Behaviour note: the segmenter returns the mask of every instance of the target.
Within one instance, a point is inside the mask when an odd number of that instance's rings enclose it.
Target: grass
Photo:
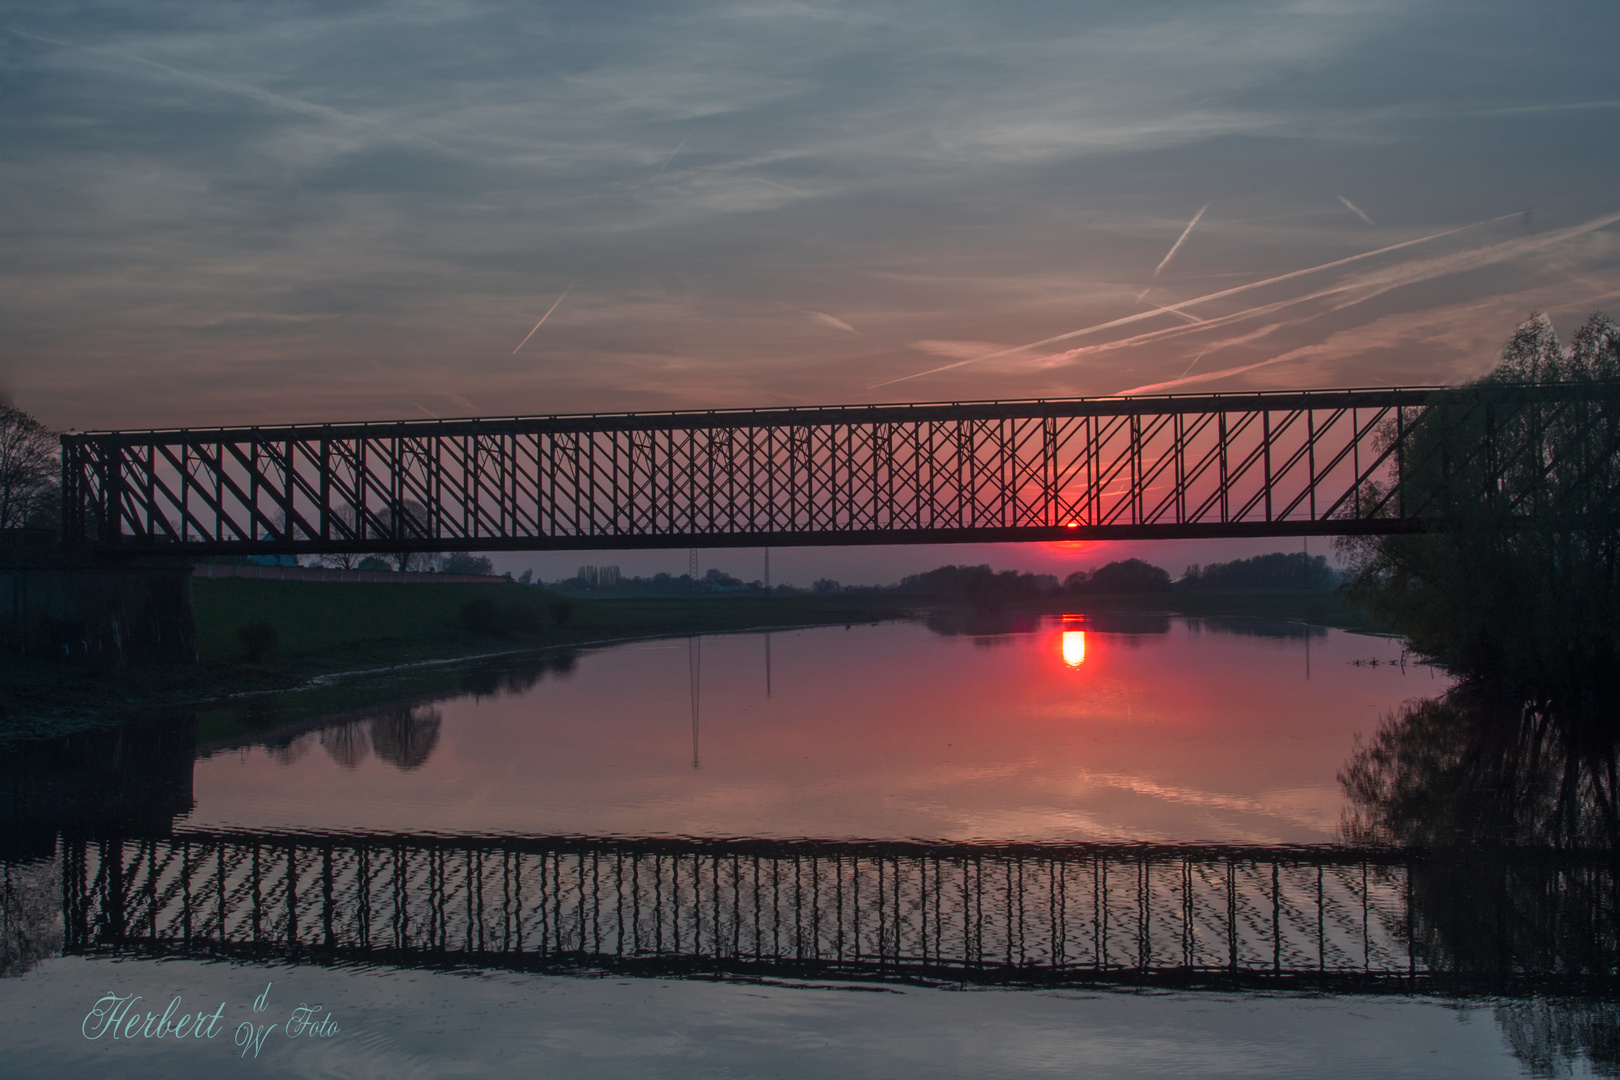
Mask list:
[[[434,661],[465,659],[639,637],[733,631],[759,627],[875,621],[901,614],[913,605],[893,598],[854,596],[665,600],[568,600],[533,587],[501,583],[390,584],[297,582],[225,578],[195,580],[192,587],[198,646],[198,664],[165,668],[124,668],[97,674],[0,652],[0,733],[12,735],[58,731],[135,711],[181,704],[197,705],[247,693],[299,687],[317,676],[372,671]],[[497,620],[509,633],[480,632],[464,624],[463,611],[474,600],[523,617]],[[416,693],[456,685],[461,676],[432,671],[411,674]],[[274,647],[252,656],[242,630],[257,623],[269,628]],[[353,692],[323,687],[300,699],[348,708]],[[396,671],[388,676],[395,683],[406,676]]]

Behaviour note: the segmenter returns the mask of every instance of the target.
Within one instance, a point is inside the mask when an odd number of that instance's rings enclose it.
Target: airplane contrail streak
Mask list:
[[[1522,212],[1515,212],[1390,245],[1377,249],[1223,290],[1166,306],[1161,310],[1141,312],[1033,342],[870,385],[866,389],[875,389],[941,372],[985,360],[995,359],[1154,318],[1164,312],[1171,312],[1271,285],[1351,264],[1467,231],[1519,217]]]
[[[153,68],[174,76],[305,115],[337,123],[362,124],[389,131],[408,140],[425,143],[441,149],[448,149],[436,141],[378,120],[345,112],[331,107],[275,93],[252,85],[224,80],[184,70],[134,54],[86,45],[71,41],[19,30],[10,30],[14,35],[59,46],[116,58],[123,61]]]
[[[689,137],[689,135],[686,135],[668,157],[655,174],[654,179],[661,175],[662,173],[677,154]]]
[[[1366,223],[1370,225],[1376,225],[1373,219],[1343,195],[1338,195],[1337,197],[1341,203],[1363,220]]]
[[[1160,310],[1178,317],[1191,324],[1201,324],[1207,321],[1189,313],[1169,308],[1152,302],[1150,305]]]
[[[1311,354],[1313,347],[1306,347],[1268,359],[1250,364],[1192,376],[1184,376],[1158,383],[1141,386],[1109,395],[1111,397],[1122,397],[1171,389],[1186,384],[1213,381],[1226,377],[1247,372]]]
[[[1211,318],[1196,327],[1174,326],[1042,358],[1043,363],[1072,359],[1084,353],[1111,351],[1204,329],[1212,329],[1308,303],[1348,293],[1357,294],[1329,309],[1334,312],[1359,304],[1399,287],[1502,262],[1620,222],[1620,214],[1611,214],[1552,233],[1510,241],[1367,272],[1324,289]]]
[[[512,355],[515,355],[557,308],[568,293],[574,287],[575,281],[570,284],[513,351]]]
[[[1205,204],[1194,216],[1168,252],[1154,270],[1152,276],[1156,278],[1162,270],[1173,258],[1211,204]]]
[[[1619,212],[1531,240],[1510,241],[1492,246],[1429,260],[1408,269],[1404,275],[1388,275],[1382,280],[1370,276],[1350,285],[1320,291],[1302,299],[1319,299],[1339,292],[1361,290],[1363,295],[1347,301],[1334,310],[1360,303],[1401,285],[1498,263],[1521,254],[1541,249],[1620,222]],[[1112,397],[1165,390],[1189,383],[1213,381],[1265,367],[1318,354],[1330,348],[1326,342],[1300,347],[1271,358],[1247,365],[1189,376],[1186,372],[1179,378],[1120,391]]]

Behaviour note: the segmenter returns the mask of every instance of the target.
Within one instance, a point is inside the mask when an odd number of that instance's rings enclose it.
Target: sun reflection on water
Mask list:
[[[1084,662],[1086,649],[1085,631],[1063,631],[1061,637],[1061,645],[1063,658],[1066,664],[1075,668]]]

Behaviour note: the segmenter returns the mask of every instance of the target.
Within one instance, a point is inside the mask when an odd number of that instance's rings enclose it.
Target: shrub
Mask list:
[[[499,603],[491,597],[476,597],[465,602],[459,613],[458,620],[463,627],[472,632],[497,637],[510,637],[539,630],[546,625],[546,608],[537,604],[521,602]]]
[[[262,660],[275,650],[279,638],[274,627],[264,621],[254,621],[238,628],[237,635],[248,659],[255,662]]]
[[[441,565],[441,572],[449,574],[491,576],[494,572],[492,562],[488,557],[474,556],[467,552],[456,552],[446,556]]]

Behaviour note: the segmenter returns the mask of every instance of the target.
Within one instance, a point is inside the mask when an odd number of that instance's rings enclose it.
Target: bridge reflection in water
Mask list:
[[[64,840],[60,850],[66,952],[428,967],[611,971],[644,975],[725,974],[968,981],[997,984],[1116,984],[1389,990],[1606,988],[1616,975],[1617,883],[1613,859],[1522,857],[1457,862],[1382,849],[1191,846],[1043,846],[430,836],[185,831],[163,839]],[[1571,944],[1523,950],[1510,923],[1470,910],[1469,931],[1496,936],[1491,970],[1464,970],[1425,958],[1458,954],[1435,943],[1431,901],[1421,898],[1425,879],[1468,890],[1454,900],[1471,908],[1494,884],[1500,896],[1556,896],[1580,917],[1563,919]],[[1545,911],[1522,911],[1537,938],[1548,938]]]

